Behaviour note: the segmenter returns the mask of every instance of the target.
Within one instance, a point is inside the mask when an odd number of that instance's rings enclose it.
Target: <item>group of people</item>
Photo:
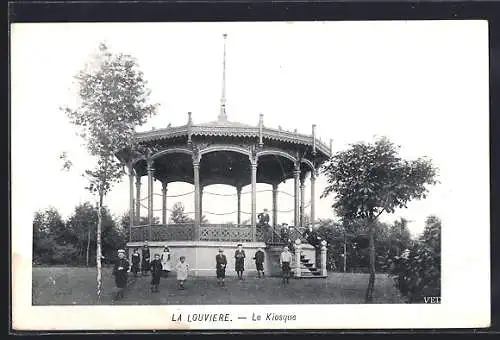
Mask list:
[[[162,277],[167,278],[172,268],[171,262],[172,260],[169,248],[165,246],[162,253],[154,255],[154,259],[150,262],[150,250],[146,241],[142,250],[142,257],[139,253],[138,249],[134,249],[132,256],[132,263],[131,267],[123,249],[118,250],[118,258],[115,263],[113,273],[118,290],[115,299],[117,300],[123,298],[123,292],[127,285],[129,269],[136,278],[140,271],[144,276],[151,272],[151,292],[159,292],[159,285]],[[227,259],[223,249],[219,248],[218,253],[215,257],[217,282],[218,286],[225,287],[224,279],[226,275]],[[291,271],[292,254],[286,245],[280,255],[280,266],[282,270],[282,275],[283,283],[289,283]],[[190,267],[186,260],[186,256],[180,256],[179,261],[174,268],[176,273],[179,290],[185,289],[184,284],[188,277]],[[235,270],[239,280],[243,280],[243,275],[246,255],[242,244],[238,244],[234,254],[235,262]],[[260,247],[252,258],[255,262],[258,278],[265,278],[264,265],[265,253]]]
[[[170,250],[166,245],[161,254],[155,254],[155,257],[153,261],[151,261],[150,250],[147,242],[145,242],[142,251],[142,257],[139,253],[138,248],[134,249],[132,256],[132,264],[131,271],[134,275],[134,277],[137,277],[137,273],[140,272],[144,275],[148,275],[149,271],[154,272],[154,270],[158,270],[158,261],[156,262],[154,261],[158,260],[161,265],[160,273],[162,277],[167,277],[169,272],[172,270]],[[153,269],[153,263],[155,267]]]
[[[217,281],[219,286],[224,286],[225,272],[227,264],[227,259],[223,249],[219,248],[218,254],[216,256],[216,273]],[[234,255],[235,261],[235,269],[237,276],[239,280],[243,280],[244,265],[246,256],[245,252],[243,248],[242,244],[238,244]],[[253,258],[255,262],[256,267],[259,278],[264,277],[264,263],[265,253],[260,247],[256,252]]]
[[[132,264],[131,266],[125,255],[125,250],[122,249],[118,250],[118,258],[115,262],[113,270],[113,274],[115,277],[115,283],[118,289],[114,299],[117,300],[123,298],[123,292],[127,285],[128,281],[128,275],[129,269],[136,278],[139,271],[146,276],[151,272],[151,292],[159,292],[159,284],[162,277],[166,278],[172,269],[170,250],[166,245],[161,254],[155,254],[153,260],[150,260],[150,250],[146,241],[142,251],[142,259],[137,249],[134,249],[132,256]],[[176,264],[175,269],[179,289],[184,289],[184,283],[187,278],[189,270],[189,265],[186,261],[185,256],[181,256],[178,263]]]

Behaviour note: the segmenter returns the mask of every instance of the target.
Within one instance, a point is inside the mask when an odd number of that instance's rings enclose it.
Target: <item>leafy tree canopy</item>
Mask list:
[[[381,138],[372,143],[360,143],[354,144],[347,150],[337,153],[325,165],[322,169],[322,173],[326,176],[328,184],[322,194],[323,198],[334,192],[335,200],[332,206],[341,216],[349,220],[366,219],[374,220],[384,211],[392,213],[398,208],[404,208],[410,200],[415,199],[425,198],[428,190],[426,186],[435,184],[437,170],[428,159],[422,158],[410,161],[401,159],[398,155],[398,148],[386,138]]]
[[[108,193],[112,184],[120,179],[124,173],[124,167],[115,156],[121,151],[128,149],[140,149],[134,139],[135,127],[144,124],[148,118],[155,114],[158,104],[148,104],[150,92],[146,87],[147,83],[142,72],[138,67],[137,61],[129,55],[121,53],[112,53],[105,44],[100,44],[98,53],[94,57],[76,77],[79,87],[79,106],[75,108],[66,107],[64,110],[72,123],[81,129],[80,136],[84,138],[89,154],[96,157],[96,167],[85,172],[90,180],[89,191],[98,192],[104,196]]]

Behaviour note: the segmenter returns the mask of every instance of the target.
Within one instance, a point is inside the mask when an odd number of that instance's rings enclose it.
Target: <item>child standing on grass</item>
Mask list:
[[[159,287],[160,279],[162,275],[162,265],[159,254],[155,254],[154,256],[154,260],[152,261],[150,265],[150,269],[152,274],[151,287],[151,291],[154,292],[159,292]]]
[[[244,265],[245,257],[245,253],[243,249],[242,244],[238,244],[237,246],[237,250],[235,252],[235,269],[237,273],[238,277],[238,279],[243,280]]]
[[[132,270],[131,270],[135,278],[136,276],[137,278],[137,274],[140,270],[140,255],[137,249],[137,247],[134,251],[134,252],[132,255]]]
[[[129,265],[129,263],[125,257],[125,250],[121,249],[118,252],[118,258],[115,262],[113,270],[113,274],[115,277],[115,283],[117,287],[117,292],[114,300],[118,300],[123,298],[124,294],[123,292],[127,285]]]
[[[175,268],[176,270],[178,285],[179,289],[183,290],[184,288],[184,283],[188,277],[189,267],[188,263],[185,262],[185,256],[181,256],[180,259]]]
[[[227,259],[224,253],[222,248],[219,248],[219,253],[216,257],[216,267],[217,285],[220,286],[224,287],[225,283],[224,285],[225,272],[227,264]]]
[[[288,284],[289,282],[291,267],[290,265],[292,261],[292,255],[289,251],[289,247],[285,246],[283,251],[280,255],[280,265],[282,269],[282,279],[284,284]]]
[[[161,261],[163,269],[163,277],[167,278],[169,272],[172,270],[171,265],[171,257],[169,248],[166,245],[161,255]]]

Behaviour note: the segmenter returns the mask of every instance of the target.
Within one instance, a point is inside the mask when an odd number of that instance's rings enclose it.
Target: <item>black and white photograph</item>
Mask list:
[[[382,21],[118,23],[20,23],[11,25],[12,265],[14,324],[23,329],[272,329],[480,327],[489,325],[489,102],[488,27],[486,21],[399,21]]]

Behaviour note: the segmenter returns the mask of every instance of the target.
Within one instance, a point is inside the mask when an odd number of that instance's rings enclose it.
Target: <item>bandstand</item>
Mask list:
[[[255,264],[252,258],[258,247],[266,251],[265,271],[272,274],[279,272],[278,256],[283,244],[278,232],[278,190],[280,183],[288,179],[294,179],[294,216],[291,237],[295,242],[294,277],[326,277],[326,269],[316,268],[315,259],[317,250],[305,241],[300,231],[304,227],[314,227],[315,215],[315,183],[319,168],[331,155],[331,148],[317,138],[313,124],[310,136],[265,126],[262,113],[254,126],[227,120],[225,96],[225,47],[224,43],[224,70],[220,112],[216,121],[197,124],[189,112],[185,125],[152,130],[135,134],[142,152],[125,150],[116,156],[128,167],[130,190],[130,239],[127,245],[130,255],[132,249],[142,247],[146,240],[152,254],[161,252],[164,245],[168,245],[175,259],[182,255],[186,256],[194,275],[215,276],[215,257],[218,248],[224,248],[228,260],[227,273],[234,271],[234,250],[237,243],[242,243],[246,252],[245,271],[255,271]],[[223,184],[235,187],[237,220],[234,225],[202,223],[202,200],[203,188],[215,184]],[[186,182],[194,185],[194,223],[169,224],[167,220],[167,199],[168,185],[173,182]],[[256,207],[257,183],[272,184],[272,203],[270,227],[264,230],[258,228]],[[154,180],[162,183],[162,211],[160,224],[153,224]],[[251,200],[250,223],[243,223],[241,217],[241,201],[242,187],[251,186]],[[141,225],[141,179],[147,175],[147,225]],[[312,225],[304,226],[305,204],[305,181],[310,180],[311,199],[308,211]],[[321,257],[326,259],[326,247],[322,246]]]

